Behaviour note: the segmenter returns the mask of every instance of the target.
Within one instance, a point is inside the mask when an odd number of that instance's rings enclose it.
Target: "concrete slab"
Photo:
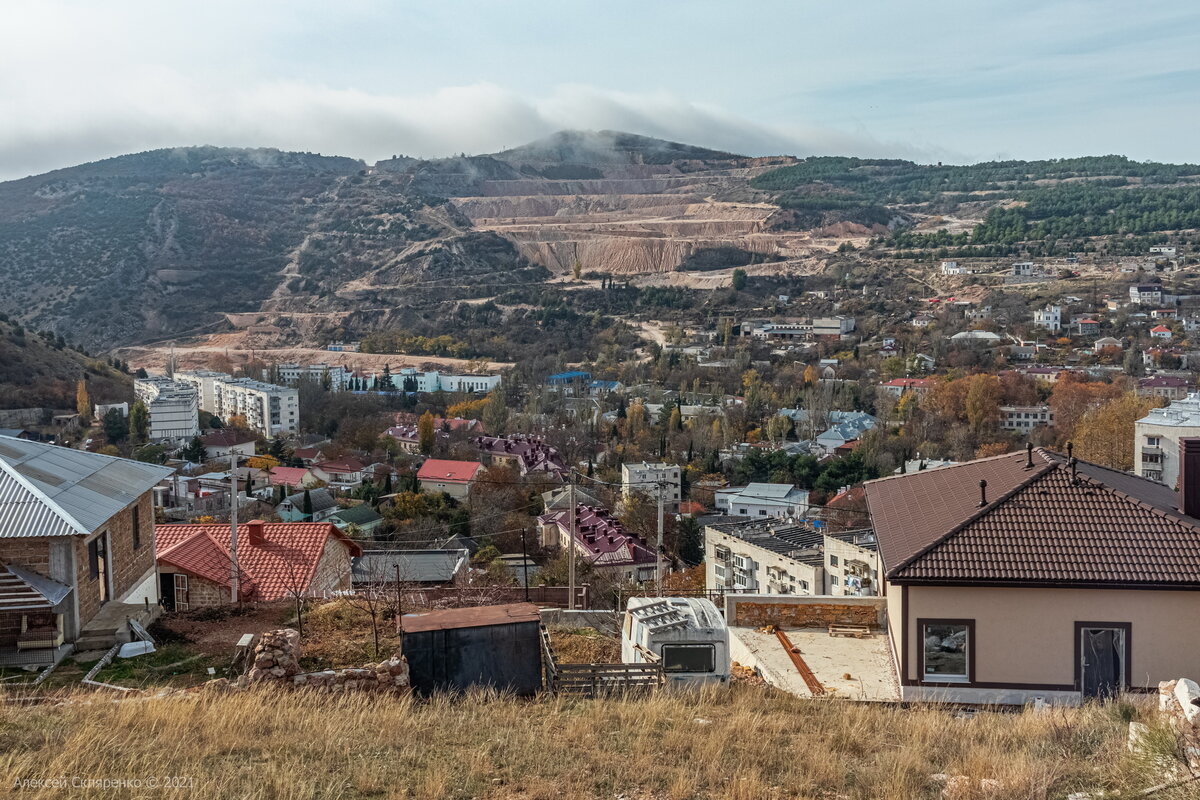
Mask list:
[[[865,701],[897,701],[900,696],[886,635],[881,633],[860,639],[851,637],[830,637],[826,629],[796,629],[786,631],[788,637],[821,683],[832,696]],[[757,670],[767,683],[799,696],[813,696],[776,636],[756,629],[736,626],[730,628],[731,654],[734,661]]]

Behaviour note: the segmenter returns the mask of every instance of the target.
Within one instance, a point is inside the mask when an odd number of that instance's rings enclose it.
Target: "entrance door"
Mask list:
[[[1122,628],[1098,627],[1080,627],[1081,689],[1084,696],[1105,697],[1118,693],[1125,686],[1126,631]]]
[[[189,610],[188,595],[188,575],[181,573],[174,573],[174,608],[178,611],[184,611]]]

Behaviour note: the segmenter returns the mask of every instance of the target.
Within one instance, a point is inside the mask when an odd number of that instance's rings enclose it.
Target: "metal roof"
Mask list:
[[[442,610],[416,615],[405,615],[401,617],[402,631],[407,634],[438,630],[445,630],[502,625],[521,623],[540,622],[540,613],[538,607],[531,603],[515,603],[510,604]]]
[[[468,549],[413,550],[369,550],[352,560],[352,577],[354,582],[395,582],[395,565],[400,565],[401,581],[420,583],[447,583],[452,582],[469,560],[470,554]]]
[[[0,437],[0,538],[85,535],[100,528],[105,522],[173,472],[171,468],[10,437]]]

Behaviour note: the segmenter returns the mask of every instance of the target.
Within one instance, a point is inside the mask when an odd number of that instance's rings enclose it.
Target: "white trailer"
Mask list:
[[[680,685],[728,682],[731,668],[728,633],[724,619],[711,600],[696,598],[665,597],[635,597],[629,599],[622,623],[622,663],[661,663],[668,684]]]

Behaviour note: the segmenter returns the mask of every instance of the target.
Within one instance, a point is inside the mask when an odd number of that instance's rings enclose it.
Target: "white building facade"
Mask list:
[[[1028,432],[1039,426],[1054,427],[1054,421],[1053,410],[1047,405],[1040,406],[1000,406],[1000,428],[1007,431]]]
[[[1179,439],[1200,436],[1200,394],[1192,393],[1182,400],[1178,400],[1163,408],[1152,409],[1147,416],[1135,422],[1134,440],[1132,444],[1134,451],[1135,472],[1142,477],[1162,483],[1171,488],[1175,488],[1179,475]]]
[[[678,465],[661,462],[642,462],[622,465],[622,481],[623,495],[628,499],[635,492],[643,493],[657,502],[660,494],[665,507],[672,512],[678,512],[681,499],[681,486],[680,469]]]
[[[722,513],[734,516],[761,518],[770,517],[802,517],[808,510],[808,492],[797,488],[791,484],[752,483],[744,487],[736,487],[717,490],[714,494],[714,507]]]
[[[153,441],[177,441],[188,440],[199,434],[198,397],[195,388],[186,382],[173,381],[165,376],[151,376],[144,379],[137,379],[134,383],[135,395],[146,407],[149,413],[149,439]]]
[[[200,408],[224,420],[234,415],[244,416],[250,429],[269,437],[297,432],[299,427],[299,406],[297,390],[247,378],[234,378],[225,373],[207,371],[177,372],[176,379],[193,385],[197,391]]]

